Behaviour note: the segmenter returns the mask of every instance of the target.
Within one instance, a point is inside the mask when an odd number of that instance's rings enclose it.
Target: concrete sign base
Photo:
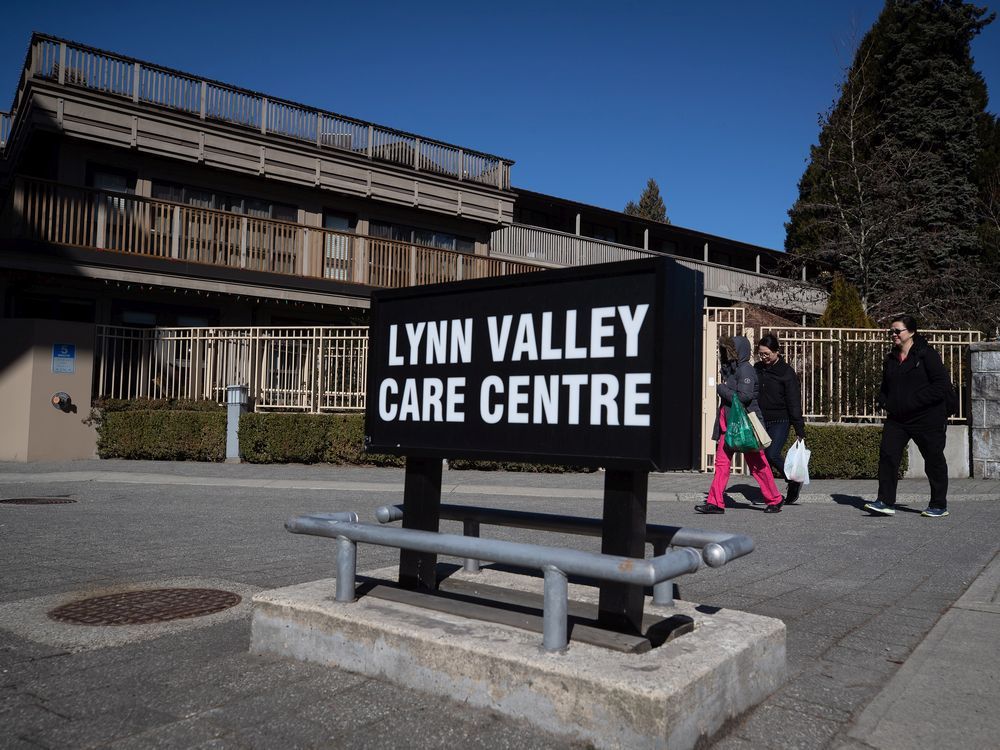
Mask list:
[[[669,610],[646,603],[646,614],[687,615],[695,619],[695,630],[644,654],[626,654],[572,641],[564,654],[544,653],[539,634],[368,596],[348,605],[334,601],[335,579],[326,579],[254,595],[251,650],[325,664],[494,710],[546,730],[604,748],[690,748],[775,691],[785,680],[785,627],[781,620],[679,601]],[[480,574],[457,572],[454,577],[505,588],[541,592],[541,580],[484,568]],[[570,585],[570,599],[597,603],[597,589]],[[394,582],[397,570],[388,568],[371,573],[373,578]]]

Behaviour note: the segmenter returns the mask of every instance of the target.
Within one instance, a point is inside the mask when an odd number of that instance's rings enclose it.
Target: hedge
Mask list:
[[[94,400],[91,415],[97,421],[103,413],[130,411],[184,411],[225,413],[225,406],[214,401],[189,399],[146,399],[142,398],[130,399],[108,399]]]
[[[878,474],[878,460],[882,429],[881,425],[856,425],[812,424],[806,423],[805,428],[807,446],[811,452],[809,468],[810,479],[876,479]],[[908,467],[908,457],[904,450],[900,473],[901,477]],[[792,430],[785,445],[786,452],[794,442],[795,436]]]
[[[101,414],[97,426],[98,440],[97,445],[98,455],[102,458],[169,460],[220,461],[225,460],[226,414],[221,411],[209,412],[129,409]]]
[[[240,418],[239,435],[241,458],[252,463],[313,463],[322,462],[338,464],[392,466],[404,466],[404,458],[389,455],[367,454],[363,453],[364,419],[362,414],[338,414],[324,415],[273,413],[246,413]]]
[[[135,400],[100,401],[90,413],[98,433],[98,455],[102,458],[221,461],[225,458],[226,422],[225,407],[210,401]],[[319,415],[278,413],[248,413],[241,416],[239,434],[242,459],[254,463],[325,463],[355,465],[403,466],[403,457],[363,453],[364,417],[360,413]],[[806,424],[806,441],[811,451],[810,478],[873,479],[877,477],[881,425]],[[586,471],[578,468],[524,463],[453,460],[448,465],[453,469],[555,472]],[[904,454],[901,472],[906,470],[908,457]],[[791,446],[795,436],[790,434],[785,450]]]

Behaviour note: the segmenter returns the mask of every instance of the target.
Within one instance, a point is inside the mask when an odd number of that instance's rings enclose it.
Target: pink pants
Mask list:
[[[724,507],[724,501],[723,494],[729,482],[733,451],[725,445],[725,420],[724,415],[720,420],[723,431],[720,436],[716,451],[714,465],[715,471],[713,481],[707,499],[707,503],[720,507]],[[774,481],[772,471],[762,450],[744,452],[744,457],[753,477],[760,487],[767,505],[775,505],[781,502],[782,498]]]

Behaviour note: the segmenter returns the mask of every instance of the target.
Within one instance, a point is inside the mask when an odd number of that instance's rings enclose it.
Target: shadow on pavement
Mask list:
[[[864,505],[868,500],[860,496],[840,494],[835,493],[831,495],[832,500],[838,504],[843,505],[848,505],[857,509],[862,510]]]
[[[727,488],[724,496],[727,508],[753,508],[754,505],[762,505],[766,502],[760,489],[754,484],[737,484]],[[746,502],[741,503],[736,501],[733,496],[733,493],[741,494]]]

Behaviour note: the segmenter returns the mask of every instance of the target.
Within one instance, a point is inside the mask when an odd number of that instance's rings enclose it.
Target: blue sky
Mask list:
[[[650,176],[660,184],[671,220],[679,225],[772,248],[783,247],[785,214],[797,195],[796,185],[818,132],[817,115],[829,107],[854,46],[878,15],[882,0],[797,0],[690,2],[476,2],[256,3],[73,3],[52,0],[42,3],[18,3],[4,10],[0,36],[0,104],[5,110],[14,93],[32,29],[211,78],[513,159],[514,185],[616,210],[637,197]],[[991,91],[990,111],[1000,114],[1000,21],[995,22],[974,42],[973,56]]]

